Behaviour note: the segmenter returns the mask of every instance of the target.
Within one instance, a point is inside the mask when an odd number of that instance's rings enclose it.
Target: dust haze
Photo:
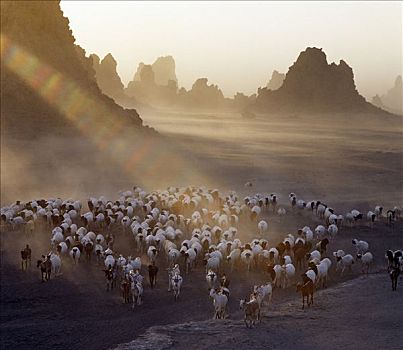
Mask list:
[[[401,74],[387,53],[396,49],[384,41],[385,81],[357,61],[357,47],[337,45],[336,19],[327,29],[328,39],[318,32],[318,42],[282,38],[269,60],[263,47],[249,48],[241,34],[238,44],[253,66],[248,72],[238,59],[226,60],[218,46],[216,52],[191,51],[192,73],[181,49],[183,37],[160,39],[183,20],[198,18],[193,24],[204,23],[217,5],[222,17],[225,6],[243,8],[247,3],[192,4],[127,2],[126,6],[138,9],[137,17],[152,5],[154,17],[144,16],[136,24],[139,32],[125,46],[118,40],[131,31],[118,32],[130,12],[116,16],[116,9],[102,12],[113,3],[62,3],[58,1],[1,2],[1,293],[0,347],[15,349],[212,349],[322,348],[397,349],[402,342],[403,215],[403,123]],[[290,18],[317,5],[315,24],[335,15],[367,5],[372,9],[382,4],[321,3],[289,11]],[[350,13],[343,32],[359,23],[372,23],[374,12]],[[215,19],[206,32],[217,32],[217,38],[233,35],[244,27],[216,26]],[[61,273],[51,270],[50,279],[41,281],[41,266],[56,266],[60,257]],[[181,11],[192,13],[167,29],[162,23]],[[89,29],[100,25],[105,17],[120,23],[97,32],[96,38]],[[314,303],[306,305],[296,288],[314,294]],[[153,265],[159,268],[155,288],[150,285],[149,272]],[[368,34],[364,41],[375,51],[380,39]],[[32,251],[32,264],[24,271],[26,248],[27,243]],[[258,24],[264,17],[267,4],[252,3],[254,9],[261,7]],[[387,4],[379,16],[378,27],[394,5]],[[199,26],[189,26],[187,36],[199,38]],[[386,33],[396,25],[396,17],[383,27]],[[169,7],[171,11],[157,24],[158,14]],[[247,82],[243,83],[232,72],[248,74]],[[196,17],[192,5],[205,8]],[[362,28],[351,34],[356,43]],[[176,299],[168,285],[181,293]],[[224,272],[231,284],[221,282]],[[361,82],[377,82],[369,87]],[[288,2],[283,10],[296,5]],[[272,22],[259,36],[272,28]],[[267,61],[263,72],[261,62]]]

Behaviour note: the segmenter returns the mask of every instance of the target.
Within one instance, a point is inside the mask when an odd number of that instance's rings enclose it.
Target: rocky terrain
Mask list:
[[[319,48],[311,47],[300,53],[296,61],[289,69],[281,87],[274,91],[267,88],[259,89],[257,99],[255,104],[252,108],[263,111],[276,113],[281,112],[320,112],[328,113],[344,111],[373,113],[376,112],[382,113],[382,110],[376,108],[365,100],[358,92],[355,85],[354,80],[353,70],[345,61],[341,60],[338,64],[334,63],[328,64],[325,53]]]
[[[274,70],[270,79],[266,87],[269,90],[275,90],[279,89],[282,85],[285,78],[285,74],[281,73],[280,73],[276,70]]]
[[[157,58],[155,62],[151,64],[151,68],[154,73],[155,81],[156,84],[162,86],[168,85],[170,80],[176,82],[178,81],[176,75],[176,66],[174,58],[171,56],[162,56]],[[139,81],[141,80],[141,71],[145,65],[142,61],[137,68],[132,82]],[[128,88],[130,85],[129,81]]]
[[[60,133],[72,124],[72,118],[66,118],[66,114],[73,113],[75,119],[83,120],[88,117],[94,122],[100,122],[104,123],[118,121],[140,131],[147,131],[142,125],[142,121],[135,110],[125,110],[101,92],[95,79],[95,73],[90,59],[86,58],[84,50],[74,44],[75,40],[69,27],[68,19],[64,17],[58,2],[36,1],[23,1],[19,2],[1,2],[1,33],[2,37],[1,84],[2,114],[1,113],[2,131],[12,132],[25,130],[29,134],[38,134],[46,132],[46,127],[57,126]],[[72,106],[66,106],[68,98],[74,98],[74,112],[67,110]]]
[[[381,96],[377,95],[373,97],[372,102],[375,106],[396,114],[403,115],[403,98],[402,81],[402,77],[398,76],[395,81],[394,86]]]
[[[93,54],[90,55],[90,59],[92,59],[93,65],[95,72],[95,77],[98,85],[102,92],[106,95],[114,99],[117,104],[127,107],[135,107],[140,105],[133,97],[128,97],[125,93],[123,84],[117,72],[117,63],[113,56],[109,53],[101,60],[97,55]]]
[[[286,74],[274,70],[266,87],[258,88],[257,93],[247,96],[239,92],[232,98],[225,98],[218,85],[208,83],[208,78],[200,78],[196,80],[191,89],[179,88],[175,70],[175,62],[172,56],[160,57],[151,65],[140,63],[132,81],[128,84],[123,93],[120,79],[116,72],[116,61],[108,55],[108,62],[109,70],[105,70],[109,83],[116,86],[110,90],[103,88],[106,93],[123,105],[127,106],[131,104],[130,100],[121,96],[129,96],[137,100],[139,105],[143,104],[152,107],[175,108],[192,110],[230,110],[241,112],[246,110],[264,113],[330,113],[348,111],[386,115],[385,111],[399,114],[402,96],[401,91],[401,79],[396,80],[395,87],[382,97],[375,96],[372,104],[366,101],[364,97],[360,95],[355,86],[353,70],[345,61],[341,60],[338,64],[334,63],[328,64],[325,52],[313,46],[300,53],[297,59]],[[94,67],[98,71],[101,66],[95,54],[94,57]],[[106,84],[100,73],[98,83],[101,88]]]

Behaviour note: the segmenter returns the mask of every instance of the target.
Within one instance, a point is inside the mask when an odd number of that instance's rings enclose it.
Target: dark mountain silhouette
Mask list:
[[[58,2],[40,1],[19,1],[7,2],[1,1],[1,24],[2,46],[1,75],[2,125],[9,131],[26,129],[29,133],[46,132],[47,127],[69,125],[74,120],[82,119],[89,125],[96,122],[112,123],[116,121],[139,130],[150,130],[142,127],[142,121],[135,110],[125,110],[101,92],[96,82],[91,59],[87,58],[83,49],[74,44],[75,40],[69,27],[68,19],[64,17]]]
[[[286,75],[282,73],[280,73],[276,70],[274,70],[272,74],[271,78],[266,87],[270,90],[275,90],[279,89],[282,85]]]
[[[402,81],[402,77],[399,75],[396,79],[393,87],[387,91],[387,93],[381,96],[377,95],[373,97],[372,102],[375,106],[379,107],[388,111],[392,113],[403,115],[403,106],[402,102],[403,100]]]
[[[266,87],[258,89],[258,95],[247,96],[239,92],[231,99],[224,97],[222,92],[217,85],[209,85],[207,77],[196,80],[189,92],[183,87],[178,89],[175,67],[175,62],[172,56],[160,57],[151,65],[140,63],[133,79],[124,90],[116,69],[116,62],[111,55],[107,55],[101,63],[96,55],[92,56],[99,86],[107,94],[112,97],[123,106],[131,106],[134,102],[143,105],[161,107],[182,107],[200,109],[230,109],[243,112],[247,109],[260,111],[279,112],[333,112],[346,111],[383,113],[380,109],[369,103],[358,92],[355,85],[353,71],[343,59],[337,64],[333,63],[328,64],[325,53],[319,48],[308,48],[302,52],[286,74],[274,70],[270,80]],[[387,109],[380,97],[373,101],[380,107]],[[390,96],[396,96],[400,81],[396,81],[396,89],[390,92]],[[396,109],[389,108],[389,111],[396,113]]]
[[[307,48],[305,51],[301,52],[297,60],[289,69],[282,85],[279,89],[273,91],[267,88],[258,89],[258,96],[253,108],[263,111],[278,112],[329,112],[346,111],[379,112],[380,110],[366,101],[358,92],[355,85],[353,71],[342,59],[339,64],[332,63],[328,64],[325,53],[321,49],[315,48]]]

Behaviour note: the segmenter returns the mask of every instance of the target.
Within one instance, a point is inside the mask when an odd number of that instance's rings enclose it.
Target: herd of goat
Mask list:
[[[270,304],[274,288],[288,288],[298,275],[302,280],[297,285],[297,290],[302,296],[302,307],[312,304],[315,290],[326,286],[331,266],[336,265],[335,272],[342,274],[356,262],[360,261],[363,273],[368,273],[374,258],[366,241],[355,239],[351,241],[355,251],[354,256],[341,249],[327,255],[328,246],[336,237],[343,226],[353,226],[363,222],[370,226],[376,221],[384,221],[391,226],[401,218],[401,209],[396,207],[385,212],[379,205],[365,215],[355,209],[342,216],[320,201],[305,202],[293,193],[289,194],[289,205],[279,205],[276,194],[265,195],[257,194],[240,200],[234,191],[225,195],[219,191],[196,187],[175,188],[147,193],[137,186],[130,191],[120,192],[118,200],[109,200],[104,197],[88,199],[87,212],[80,201],[56,199],[36,200],[25,203],[18,201],[13,205],[1,208],[2,225],[12,230],[24,230],[27,235],[34,235],[36,230],[45,228],[51,232],[49,253],[36,262],[44,281],[60,274],[63,259],[70,258],[73,264],[95,258],[98,264],[103,265],[107,291],[120,285],[124,303],[132,303],[132,308],[141,304],[144,290],[144,270],[148,271],[150,286],[154,287],[159,267],[167,267],[168,277],[168,291],[172,291],[176,301],[180,296],[184,277],[203,262],[205,266],[206,282],[214,308],[214,318],[227,318],[227,305],[230,294],[230,283],[225,273],[229,271],[263,271],[270,281],[265,284],[254,286],[249,297],[241,300],[239,306],[244,310],[246,326],[250,327],[259,321],[263,304]],[[305,212],[318,218],[322,223],[313,229],[307,226],[296,230],[274,245],[268,241],[269,225],[268,214],[278,216],[281,220],[289,213]],[[388,271],[392,281],[392,289],[396,291],[398,278],[403,265],[402,250],[388,250],[386,254]],[[136,252],[131,256],[124,257],[113,248],[120,234],[134,239]],[[241,242],[238,231],[241,224],[255,228],[255,238],[248,242]],[[26,269],[31,259],[31,249],[28,245],[21,252],[22,268]]]

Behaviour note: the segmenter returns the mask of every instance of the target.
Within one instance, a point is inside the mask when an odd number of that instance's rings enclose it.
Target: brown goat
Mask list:
[[[129,303],[130,302],[130,298],[131,286],[130,282],[126,277],[122,280],[121,285],[121,289],[123,298],[123,302],[125,303]]]
[[[314,285],[312,280],[310,280],[305,283],[306,284],[298,283],[297,286],[297,292],[300,292],[302,295],[303,304],[302,309],[304,309],[305,303],[305,296],[307,299],[307,303],[308,307],[313,303]]]
[[[245,313],[244,320],[245,324],[247,328],[252,328],[253,325],[255,325],[255,322],[260,322],[260,309],[259,304],[255,298],[253,297],[248,303],[245,298],[240,301],[240,309],[243,309]]]

